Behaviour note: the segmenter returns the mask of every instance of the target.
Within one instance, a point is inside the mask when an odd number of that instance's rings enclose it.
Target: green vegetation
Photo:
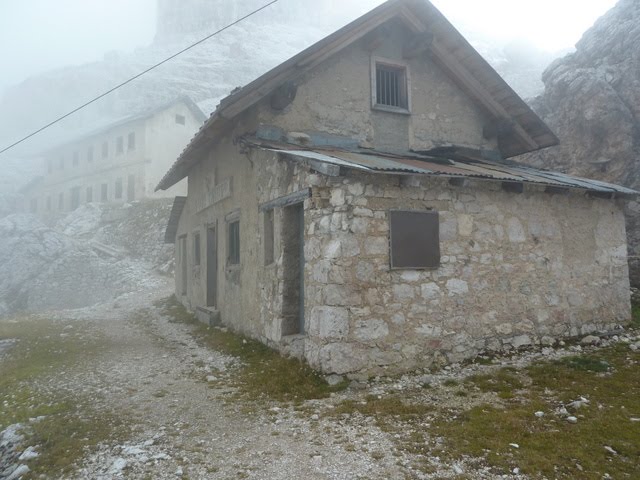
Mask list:
[[[635,328],[640,328],[640,304],[638,304],[634,303],[633,305],[632,303],[632,327]]]
[[[65,375],[97,353],[104,347],[95,339],[90,339],[74,325],[66,330],[63,325],[54,324],[49,321],[30,318],[21,318],[14,322],[0,322],[0,338],[13,338],[19,341],[0,363],[0,430],[17,422],[29,426],[24,432],[28,445],[36,445],[40,456],[28,462],[32,478],[42,475],[48,478],[58,477],[68,471],[83,454],[86,449],[108,439],[117,437],[122,431],[124,421],[121,415],[117,417],[95,411],[89,401],[78,394],[47,388],[48,379],[58,375]],[[40,417],[37,421],[30,420]]]
[[[631,420],[640,410],[640,376],[638,372],[640,356],[623,344],[600,351],[598,354],[571,357],[558,361],[538,363],[518,373],[501,370],[495,374],[471,378],[467,381],[485,391],[492,391],[505,398],[501,393],[508,391],[510,400],[503,404],[481,405],[459,413],[454,421],[440,421],[435,424],[435,434],[444,438],[443,454],[452,458],[469,455],[485,458],[488,463],[503,472],[518,467],[521,471],[534,477],[600,479],[607,473],[614,478],[633,478],[640,467],[640,423]],[[561,404],[566,405],[582,396],[590,402],[578,409],[568,408],[571,414],[578,417],[577,425],[569,423],[553,411]],[[515,393],[513,388],[522,388],[516,374],[531,381],[526,391]],[[546,414],[540,419],[533,414],[538,410]],[[604,446],[612,448],[617,454],[610,453]],[[512,443],[519,444],[519,449],[511,448]]]
[[[346,381],[334,387],[328,385],[324,378],[304,363],[296,359],[286,358],[258,341],[221,329],[208,327],[202,324],[177,301],[173,296],[155,305],[174,321],[191,325],[195,335],[203,344],[219,352],[238,358],[243,363],[234,379],[240,397],[249,400],[262,399],[296,403],[311,399],[327,398],[333,392],[343,390],[347,385]]]

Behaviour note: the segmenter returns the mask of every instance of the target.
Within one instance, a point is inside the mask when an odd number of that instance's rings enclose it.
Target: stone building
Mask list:
[[[166,239],[176,243],[176,296],[203,319],[222,323],[302,359],[325,373],[354,374],[399,371],[472,357],[480,351],[519,347],[609,328],[631,318],[623,201],[636,193],[622,187],[527,167],[506,159],[558,143],[556,137],[438,11],[426,0],[391,0],[224,99],[157,187],[165,190],[188,176],[189,195],[176,199]]]
[[[179,183],[166,192],[155,192],[154,187],[204,120],[204,113],[189,99],[184,97],[141,114],[124,118],[77,136],[43,153],[42,175],[23,188],[23,211],[44,215],[59,212],[68,212],[85,203],[96,202],[106,203],[131,201],[147,198],[169,197],[186,194],[187,186],[186,181]]]

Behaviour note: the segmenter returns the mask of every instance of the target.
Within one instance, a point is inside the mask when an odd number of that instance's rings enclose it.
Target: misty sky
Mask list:
[[[110,50],[130,51],[138,46],[149,45],[155,33],[156,0],[0,0],[0,91],[32,75],[58,67],[99,60]],[[615,0],[434,0],[434,4],[464,33],[473,32],[495,38],[504,43],[517,39],[527,40],[540,48],[555,51],[571,48],[579,39],[581,35],[600,16],[616,4]],[[378,0],[344,0],[372,8],[382,2]]]

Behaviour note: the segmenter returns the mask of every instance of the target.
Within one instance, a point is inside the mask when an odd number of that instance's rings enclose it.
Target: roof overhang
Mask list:
[[[409,152],[405,154],[397,154],[363,149],[351,150],[332,148],[306,148],[301,146],[252,138],[242,139],[245,146],[275,153],[305,164],[315,171],[331,176],[343,175],[343,168],[373,174],[400,175],[423,175],[436,177],[484,180],[503,183],[511,187],[517,184],[528,184],[546,187],[550,193],[573,190],[589,193],[604,198],[624,198],[637,197],[640,192],[621,186],[604,182],[576,177],[560,173],[530,167],[511,162],[498,162],[482,159],[480,155],[465,159],[461,157],[455,158],[436,157]]]
[[[546,125],[438,10],[427,0],[389,0],[370,12],[317,43],[268,72],[223,100],[215,111],[192,140],[156,188],[166,190],[186,176],[194,164],[200,161],[206,148],[222,134],[227,126],[240,114],[269,95],[286,82],[292,81],[393,18],[399,18],[415,36],[406,55],[430,54],[433,59],[493,120],[500,143],[502,155],[507,158],[558,144],[558,139]]]

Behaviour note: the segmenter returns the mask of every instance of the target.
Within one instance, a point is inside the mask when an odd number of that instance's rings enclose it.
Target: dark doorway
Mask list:
[[[217,250],[217,230],[215,226],[207,228],[207,258],[206,256],[207,264],[206,284],[207,294],[207,306],[212,307],[217,307],[217,273],[218,267]]]
[[[186,295],[187,293],[188,271],[187,258],[187,239],[186,235],[180,237],[179,242],[181,270],[181,291],[182,295]]]
[[[283,316],[282,335],[301,334],[305,332],[304,303],[304,211],[303,204],[301,203],[283,208],[282,232],[284,281],[283,300]]]

